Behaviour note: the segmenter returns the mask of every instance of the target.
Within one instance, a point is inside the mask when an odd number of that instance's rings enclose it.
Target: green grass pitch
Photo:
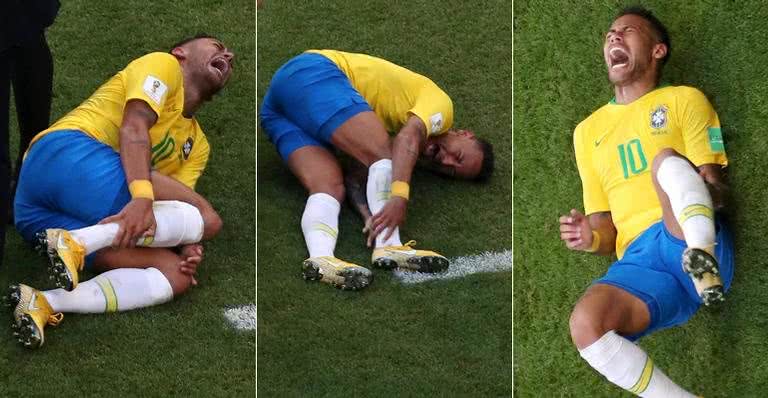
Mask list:
[[[576,124],[613,97],[602,58],[602,40],[616,12],[626,2],[599,0],[581,2],[517,0],[514,5],[515,35],[515,166],[514,339],[515,397],[569,397],[630,396],[603,379],[582,360],[570,341],[567,319],[574,304],[592,280],[604,274],[611,260],[572,252],[560,242],[557,218],[571,208],[582,208],[581,187],[572,149],[572,132]],[[765,342],[768,338],[765,261],[761,254],[766,248],[764,215],[760,213],[765,195],[764,160],[768,142],[763,138],[768,112],[766,105],[765,40],[768,36],[767,11],[762,2],[683,2],[643,1],[670,29],[673,53],[665,69],[665,82],[695,86],[706,94],[719,114],[730,164],[728,171],[731,193],[728,211],[736,245],[736,271],[731,291],[722,310],[701,309],[687,325],[647,336],[639,342],[661,369],[682,386],[706,397],[763,397],[768,374],[764,359],[768,353]]]
[[[11,316],[6,309],[0,317],[0,396],[50,396],[54,395],[103,396],[255,396],[255,332],[236,331],[227,325],[222,313],[224,307],[253,303],[255,295],[255,212],[255,140],[254,76],[255,66],[255,3],[251,1],[186,0],[170,2],[152,2],[135,0],[99,2],[79,0],[63,1],[59,17],[48,33],[48,40],[54,55],[55,69],[52,120],[57,119],[83,101],[101,84],[135,58],[152,51],[167,51],[170,45],[182,38],[203,32],[218,36],[237,54],[236,66],[228,87],[213,102],[203,106],[198,118],[211,143],[212,152],[208,167],[197,188],[219,211],[226,225],[221,235],[206,245],[206,257],[199,271],[199,286],[173,302],[153,308],[109,315],[67,315],[60,326],[46,328],[46,343],[40,350],[30,351],[21,347],[12,339],[10,328]],[[0,270],[0,287],[20,281],[39,288],[52,288],[44,274],[45,259],[39,257],[21,241],[17,233],[10,227],[3,266]],[[17,136],[14,118],[10,128],[15,142]]]
[[[258,198],[258,266],[257,277],[258,328],[257,381],[260,396],[510,396],[512,392],[512,299],[511,272],[472,275],[465,278],[405,286],[387,272],[376,270],[374,283],[363,292],[343,292],[323,284],[306,282],[300,278],[300,265],[307,255],[300,228],[300,220],[307,194],[282,162],[260,128],[257,136]],[[421,1],[395,2],[380,0],[366,1],[267,2],[257,11],[258,97],[260,102],[276,69],[293,56],[312,48],[331,48],[380,56],[429,77],[449,93],[454,102],[456,126],[471,128],[494,143],[497,155],[497,173],[488,185],[448,180],[421,171],[415,174],[408,219],[402,233],[404,240],[417,239],[420,247],[437,250],[449,257],[511,249],[512,115],[512,6],[506,1],[467,2],[454,0],[441,2]],[[348,208],[342,210],[337,256],[364,265],[370,264],[370,252],[364,245],[361,220]]]

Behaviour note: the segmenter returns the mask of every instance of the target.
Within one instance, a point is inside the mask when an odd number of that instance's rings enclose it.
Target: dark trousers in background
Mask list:
[[[1,266],[5,242],[5,231],[14,191],[11,186],[11,163],[9,153],[9,122],[10,90],[12,85],[15,101],[20,135],[18,153],[13,181],[17,180],[23,155],[34,135],[49,127],[51,104],[53,69],[53,60],[44,35],[40,34],[40,38],[21,47],[12,47],[0,52],[0,264]]]

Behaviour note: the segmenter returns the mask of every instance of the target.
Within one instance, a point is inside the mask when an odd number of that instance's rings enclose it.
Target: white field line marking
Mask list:
[[[460,278],[468,275],[477,273],[500,272],[512,269],[512,250],[505,250],[501,252],[484,252],[480,254],[467,256],[462,256],[450,259],[450,267],[446,272],[431,274],[426,273],[402,271],[397,270],[393,273],[402,283],[409,284],[420,283],[435,280],[440,280]]]
[[[226,308],[224,311],[224,316],[235,329],[242,330],[256,330],[256,306],[253,304],[239,306]]]

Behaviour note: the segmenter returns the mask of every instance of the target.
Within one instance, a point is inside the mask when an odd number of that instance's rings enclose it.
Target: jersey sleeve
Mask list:
[[[189,157],[184,161],[183,165],[170,176],[180,182],[194,190],[197,182],[204,170],[208,160],[210,151],[210,146],[204,134],[198,134],[190,152]]]
[[[685,145],[686,157],[697,166],[704,164],[719,164],[726,167],[727,162],[719,118],[714,109],[704,94],[693,88],[687,88],[681,102],[680,124]]]
[[[591,161],[591,156],[587,152],[590,147],[585,144],[585,139],[582,123],[576,129],[574,133],[574,146],[577,165],[582,184],[584,211],[586,215],[599,212],[610,211],[609,203],[598,176]]]
[[[427,135],[438,135],[443,133],[452,127],[453,121],[453,105],[449,96],[431,81],[421,88],[413,106],[407,113],[415,115],[424,123]]]
[[[125,70],[125,102],[135,99],[141,100],[148,104],[159,118],[164,107],[167,98],[181,88],[183,83],[180,65],[173,55],[164,53],[152,53],[138,59],[131,63]]]

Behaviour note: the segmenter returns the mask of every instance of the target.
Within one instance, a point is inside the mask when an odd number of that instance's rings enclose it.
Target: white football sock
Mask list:
[[[628,340],[620,336],[613,331],[609,331],[599,339],[587,347],[579,351],[580,355],[596,370],[614,384],[630,392],[642,397],[657,398],[676,398],[695,397],[669,379],[665,374],[654,365],[652,361],[642,349]]]
[[[183,244],[189,244],[199,242],[203,234],[204,223],[201,214],[196,207],[184,202],[176,201],[154,201],[153,210],[156,222],[155,234],[153,239],[140,238],[137,242],[137,246],[154,247],[173,247]],[[79,242],[84,245],[86,255],[111,245],[119,228],[118,223],[109,223],[107,224],[91,226],[68,232]]]
[[[316,193],[309,196],[304,211],[301,222],[302,229],[310,257],[329,256],[333,256],[338,234],[338,219],[340,211],[340,203],[332,196],[325,193]]]
[[[389,199],[390,195],[392,179],[392,161],[389,159],[382,159],[370,165],[366,189],[366,195],[369,208],[372,214],[377,214],[384,206]],[[384,241],[384,237],[387,233],[388,229],[381,232],[375,239],[375,248],[390,246],[402,246],[399,234],[399,228],[395,228],[390,238]]]
[[[659,184],[669,198],[673,212],[682,229],[686,243],[689,247],[702,249],[713,255],[715,242],[715,231],[713,205],[710,194],[703,179],[686,160],[675,156],[671,156],[664,159],[658,169],[657,178]]]
[[[60,289],[51,290],[42,292],[55,312],[82,313],[98,313],[122,311],[146,307],[167,302],[173,298],[173,290],[168,280],[160,271],[155,268],[140,269],[136,268],[122,268],[105,272],[87,281],[79,283],[77,287],[71,291]]]

